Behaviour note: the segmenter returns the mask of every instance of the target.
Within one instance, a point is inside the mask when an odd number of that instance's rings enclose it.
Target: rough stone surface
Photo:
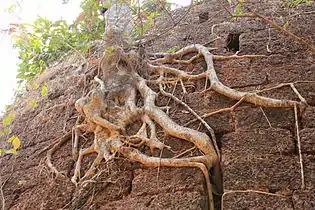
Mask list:
[[[281,196],[269,194],[265,194],[253,192],[239,192],[235,191],[237,192],[229,192],[224,195],[222,201],[222,209],[237,210],[242,209],[246,209],[269,210],[273,210],[275,209],[280,210],[284,209],[288,210],[292,210],[294,209],[290,197]]]
[[[315,172],[314,174],[315,168],[315,156],[313,155],[303,155],[303,162],[305,177],[305,183],[306,189],[315,189]]]
[[[54,67],[57,73],[47,79],[49,93],[47,97],[39,97],[37,108],[30,108],[27,103],[40,95],[36,90],[27,92],[25,98],[13,109],[16,113],[16,118],[10,127],[13,135],[17,135],[23,141],[18,156],[6,155],[0,157],[0,182],[4,183],[3,190],[5,201],[5,210],[10,209],[207,209],[204,178],[198,169],[188,168],[142,168],[139,164],[126,162],[119,156],[115,161],[100,165],[101,173],[94,184],[89,184],[84,188],[77,188],[68,180],[56,180],[46,166],[45,162],[47,147],[72,129],[78,115],[72,103],[82,96],[82,92],[87,91],[84,86],[85,82],[90,83],[97,65],[91,66],[91,70],[84,78],[73,64],[80,63],[75,59],[71,62]],[[214,115],[205,119],[214,130],[222,153],[223,178],[225,190],[235,190],[236,192],[227,192],[222,199],[222,209],[294,209],[314,209],[315,164],[314,151],[315,105],[315,83],[297,83],[296,88],[309,104],[305,111],[299,110],[299,118],[306,191],[300,191],[301,183],[300,165],[297,150],[294,113],[293,109],[263,108],[264,113],[260,108],[244,102],[233,112]],[[267,55],[267,58],[219,61],[215,61],[214,66],[221,82],[239,90],[260,90],[273,87],[283,82],[294,82],[300,80],[315,80],[314,55],[302,44],[295,41],[259,19],[239,18],[233,21],[219,3],[223,1],[208,0],[202,4],[174,11],[172,18],[167,14],[156,19],[154,27],[144,39],[146,53],[165,52],[175,46],[179,48],[192,44],[205,44],[216,49],[210,52],[220,55],[231,55],[235,53],[228,49],[226,40],[229,34],[240,33],[240,55],[251,54]],[[305,39],[314,40],[315,14],[310,12],[315,10],[315,4],[302,4],[295,8],[286,8],[281,0],[253,0],[246,1],[252,10],[263,14],[280,25],[289,24],[286,29]],[[209,90],[205,91],[205,80],[184,82],[188,93],[184,94],[180,84],[173,94],[182,99],[201,116],[216,110],[234,105],[235,101]],[[69,177],[73,175],[74,163],[71,156],[71,139],[53,155],[52,162]],[[156,103],[160,106],[170,106],[169,114],[173,120],[182,125],[195,118],[182,106],[159,94]],[[160,132],[158,137],[172,147],[172,151],[163,151],[162,157],[173,157],[194,146],[186,142],[167,136]],[[261,95],[276,98],[298,100],[297,96],[288,85],[281,88],[261,93]],[[204,62],[196,62],[186,67],[188,72],[196,73],[205,70]],[[82,172],[86,171],[94,159],[92,155],[82,161]],[[188,126],[209,133],[198,121]],[[94,58],[101,58],[104,48],[101,41],[99,45],[100,52],[93,54]],[[0,149],[7,144],[7,136],[1,136]],[[199,15],[209,13],[207,20],[200,21]],[[263,192],[238,192],[236,190],[257,190]],[[215,34],[221,38],[209,44]],[[185,155],[199,154],[195,149]],[[151,154],[147,148],[143,148],[142,152]],[[91,143],[81,140],[85,147]],[[161,152],[155,151],[154,155],[158,157]],[[168,87],[167,91],[172,92],[173,87]],[[57,106],[61,104],[71,104],[66,106]],[[221,206],[218,201],[215,206]]]
[[[203,191],[203,177],[201,173],[197,173],[200,171],[198,169],[192,168],[187,169],[185,168],[177,168],[173,169],[163,167],[159,169],[139,169],[135,171],[134,177],[132,185],[132,189],[131,194],[139,196],[140,195],[152,195],[166,192],[171,193],[169,192],[184,191]],[[172,185],[168,184],[172,182]],[[160,178],[163,177],[163,179]]]
[[[302,123],[303,127],[310,128],[315,128],[315,107],[309,107],[307,108],[306,109],[304,113],[303,112]]]
[[[302,130],[300,134],[301,142],[301,147],[302,153],[310,153],[315,154],[315,128],[306,128]]]
[[[240,157],[244,157],[248,156],[250,157],[254,155],[277,154],[292,153],[295,149],[294,141],[291,134],[288,130],[278,129],[255,129],[251,130],[242,130],[227,134],[223,135],[221,142],[222,142],[222,151],[223,161]]]
[[[291,128],[294,124],[294,113],[292,109],[287,109],[289,108],[284,109],[268,108],[249,108],[247,109],[243,109],[237,112],[236,115],[236,128],[239,129],[245,129],[266,128],[270,128],[268,121],[268,119],[270,123],[273,128]]]
[[[223,168],[224,178],[224,188],[228,190],[244,190],[248,189],[257,190],[268,192],[275,192],[288,190],[291,191],[299,189],[301,185],[301,179],[298,158],[294,157],[279,155],[272,155],[258,156],[248,155],[244,154],[244,156],[240,158],[229,159],[225,159]]]
[[[203,196],[200,192],[193,191],[187,192],[181,192],[180,191],[173,193],[165,193],[152,196],[131,197],[127,197],[122,200],[112,202],[107,204],[107,205],[100,208],[102,210],[124,210],[128,206],[129,209],[178,209],[199,210],[206,209],[207,205],[206,201]]]
[[[295,191],[292,197],[293,202],[295,210],[299,210],[314,209],[315,207],[315,191],[313,190],[303,190],[305,191],[298,190],[300,191]]]

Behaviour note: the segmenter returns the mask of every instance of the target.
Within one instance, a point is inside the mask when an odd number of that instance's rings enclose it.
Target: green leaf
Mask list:
[[[181,48],[178,46],[174,46],[167,50],[168,53],[174,53]]]
[[[5,128],[4,131],[4,133],[8,133],[7,134],[11,133],[11,129],[9,128]]]
[[[8,8],[3,11],[10,13],[13,13],[16,7],[16,5],[15,4],[11,4]]]
[[[73,48],[84,54],[94,40],[99,40],[102,36],[105,30],[105,24],[103,24],[104,20],[98,15],[102,7],[110,6],[110,4],[93,0],[82,0],[81,6],[82,12],[81,14],[84,18],[84,20],[75,21],[72,28],[65,20],[51,21],[46,18],[38,16],[34,22],[30,24],[20,24],[21,32],[14,39],[15,43],[14,48],[18,50],[20,61],[18,65],[18,71],[17,78],[23,81],[31,82],[37,75],[41,74],[46,67],[54,63],[63,57],[73,52]],[[41,92],[43,96],[47,94],[47,89],[45,86]]]
[[[4,149],[0,149],[0,158],[5,152],[5,150]]]
[[[21,145],[21,143],[20,139],[16,136],[15,135],[11,137],[8,139],[8,142],[12,143],[13,147],[14,150],[18,149]]]
[[[3,126],[9,126],[15,117],[15,114],[13,113],[11,113],[7,115],[2,121]]]
[[[41,95],[44,96],[42,97],[47,96],[48,92],[48,87],[49,86],[45,85],[41,88]]]
[[[0,131],[0,137],[4,135],[4,132],[2,131]]]
[[[34,89],[38,89],[40,86],[40,85],[34,82],[33,84],[32,82],[32,85]]]
[[[111,46],[106,46],[105,49],[105,55],[108,57],[112,55],[113,55],[114,51],[115,53],[115,48]]]
[[[16,155],[17,153],[18,152],[14,149],[9,149],[11,150],[5,150],[5,153],[10,154]]]
[[[33,100],[30,100],[28,103],[30,106],[34,108],[38,106],[37,102]]]
[[[6,111],[8,111],[14,106],[10,105],[6,105],[5,108]]]

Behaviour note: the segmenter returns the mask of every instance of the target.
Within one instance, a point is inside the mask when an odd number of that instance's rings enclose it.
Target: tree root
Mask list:
[[[71,138],[71,132],[69,132],[67,133],[59,139],[58,138],[57,143],[54,143],[52,148],[48,150],[46,157],[46,163],[47,165],[56,176],[56,178],[65,179],[66,176],[57,170],[57,169],[52,163],[51,158],[52,160],[52,155],[63,145]]]
[[[217,193],[223,194],[222,178],[220,166],[220,153],[216,143],[214,130],[202,119],[211,115],[227,111],[232,112],[244,101],[263,107],[286,107],[299,108],[307,106],[306,101],[298,92],[292,83],[291,87],[301,101],[275,99],[257,95],[263,91],[249,92],[237,91],[222,84],[219,80],[214,69],[213,60],[249,59],[265,57],[261,55],[227,56],[220,56],[212,55],[206,47],[196,44],[184,48],[174,53],[168,54],[159,54],[160,58],[148,61],[149,72],[160,74],[157,80],[144,79],[136,72],[139,66],[135,62],[135,53],[131,52],[127,53],[117,50],[117,54],[109,58],[102,58],[103,61],[107,59],[106,63],[111,65],[102,65],[102,75],[107,77],[105,81],[96,77],[95,81],[99,83],[99,87],[91,91],[86,96],[79,99],[75,104],[76,109],[83,116],[77,122],[73,130],[74,135],[73,142],[73,155],[76,162],[75,172],[71,180],[76,185],[89,178],[95,173],[96,168],[104,158],[106,162],[113,158],[117,153],[132,161],[139,162],[146,166],[153,167],[167,166],[172,167],[198,167],[203,173],[206,180],[210,209],[214,209],[212,194],[212,185]],[[184,82],[198,80],[203,78],[210,82],[210,89],[230,98],[239,101],[233,106],[200,116],[184,102],[171,93],[164,90],[164,84],[172,84],[176,86],[179,81],[185,94]],[[185,152],[173,158],[152,157],[141,153],[138,148],[147,145],[152,151],[156,149],[161,150],[171,148],[160,141],[157,136],[156,123],[160,126],[166,134],[181,139],[191,142],[203,154],[199,156],[181,157]],[[184,126],[175,123],[163,110],[163,108],[155,105],[157,94],[146,83],[158,84],[160,93],[185,107],[196,119],[189,122]],[[179,69],[167,66],[167,64],[189,64],[202,57],[206,60],[207,70],[199,74],[191,74]],[[94,141],[92,146],[78,151],[81,132],[94,133]],[[85,175],[81,176],[81,161],[88,153],[98,153],[96,158]],[[185,126],[197,120],[198,120],[210,131],[211,138],[206,134]],[[58,175],[60,174],[51,163],[51,155],[61,146],[62,140],[47,153],[47,165]],[[137,121],[143,122],[135,135],[128,135],[127,126]],[[214,171],[213,183],[211,185],[209,171],[212,167]],[[183,61],[182,57],[189,53],[195,54],[189,59]],[[137,100],[140,96],[144,105],[137,105]],[[174,76],[171,80],[167,77]]]

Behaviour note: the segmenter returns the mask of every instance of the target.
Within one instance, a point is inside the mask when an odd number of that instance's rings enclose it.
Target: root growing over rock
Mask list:
[[[106,56],[101,65],[102,78],[95,77],[94,80],[100,85],[85,96],[79,99],[75,104],[77,110],[82,116],[74,128],[73,151],[73,156],[76,162],[74,174],[71,180],[76,185],[94,174],[97,166],[103,159],[107,162],[118,154],[132,161],[138,162],[146,166],[155,167],[161,166],[178,167],[196,167],[200,169],[205,177],[207,187],[210,210],[214,209],[212,193],[214,189],[218,194],[223,192],[220,164],[220,155],[213,129],[202,118],[206,116],[200,116],[184,102],[171,93],[165,92],[164,85],[180,82],[185,93],[185,88],[183,81],[192,81],[204,78],[210,85],[210,89],[239,102],[233,107],[216,112],[230,111],[244,101],[263,107],[303,107],[307,105],[305,100],[297,93],[301,101],[285,100],[276,99],[260,96],[258,91],[254,92],[242,92],[229,88],[220,82],[214,69],[213,60],[241,59],[249,59],[263,57],[258,55],[242,56],[220,56],[212,55],[206,47],[196,44],[184,48],[174,53],[165,54],[165,53],[151,55],[149,59],[145,61],[149,72],[159,76],[153,80],[146,79],[140,75],[137,63],[137,54],[133,51],[125,53],[117,47],[115,54]],[[137,149],[145,145],[152,149],[172,149],[160,141],[157,134],[157,125],[161,127],[165,133],[171,136],[191,142],[198,148],[202,155],[192,157],[174,158],[162,158],[145,155]],[[210,133],[210,137],[202,132],[177,124],[163,111],[163,107],[159,107],[155,104],[157,93],[150,88],[149,83],[157,84],[161,94],[184,106],[191,114],[205,126]],[[175,64],[187,65],[195,61],[197,59],[204,59],[207,65],[206,71],[199,74],[190,74],[185,71],[169,66]],[[79,150],[79,137],[82,132],[89,133],[94,133],[94,141],[91,147]],[[88,171],[82,176],[80,172],[83,157],[91,153],[97,153],[97,156]],[[135,135],[127,135],[127,126],[137,121],[142,124]],[[212,167],[214,171],[213,176],[214,183],[211,184],[209,172]],[[49,167],[56,173],[56,168],[50,163]],[[189,59],[183,59],[184,55],[192,55]],[[140,98],[142,102],[140,106],[138,102]]]

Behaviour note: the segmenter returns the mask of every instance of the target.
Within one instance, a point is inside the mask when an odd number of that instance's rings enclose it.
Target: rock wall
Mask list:
[[[221,205],[223,209],[314,209],[314,188],[315,180],[314,171],[315,167],[314,160],[314,123],[315,83],[306,83],[296,84],[298,90],[307,101],[310,106],[299,113],[298,120],[300,132],[305,181],[305,189],[301,191],[301,170],[298,150],[294,110],[290,109],[268,108],[255,107],[251,105],[242,106],[234,114],[218,114],[206,120],[215,130],[221,146],[223,174],[225,194],[223,196]],[[228,86],[242,90],[253,90],[262,89],[284,83],[300,81],[314,81],[315,75],[314,55],[305,47],[259,19],[243,18],[233,21],[228,16],[218,1],[208,1],[204,4],[193,8],[186,14],[184,10],[175,12],[175,22],[184,19],[177,25],[172,27],[171,20],[161,22],[157,28],[170,26],[171,36],[165,35],[153,40],[150,50],[155,51],[164,51],[174,46],[182,47],[189,44],[199,43],[204,44],[210,43],[214,33],[221,38],[208,45],[217,49],[212,50],[213,54],[228,55],[234,53],[227,50],[229,38],[237,33],[238,38],[240,55],[247,54],[258,54],[268,55],[266,59],[227,61],[219,61],[215,63],[215,68],[221,81]],[[295,9],[286,8],[283,1],[247,1],[251,10],[264,15],[280,25],[289,23],[286,29],[304,38],[314,41],[314,27],[315,15],[311,12],[314,8],[314,4],[308,5],[301,5]],[[185,101],[192,107],[204,113],[208,111],[231,106],[235,103],[213,92],[206,96],[194,94],[186,97],[194,99]],[[265,96],[290,99],[296,98],[291,88],[281,88],[266,92]]]
[[[69,180],[56,180],[46,166],[45,160],[48,147],[60,137],[70,132],[77,116],[73,103],[86,91],[84,84],[92,79],[97,66],[79,66],[75,60],[68,60],[48,72],[57,71],[47,80],[50,90],[48,97],[39,99],[37,107],[33,108],[21,103],[15,107],[16,120],[12,126],[12,132],[22,139],[22,147],[17,156],[6,155],[0,158],[0,171],[5,209],[207,209],[207,197],[202,174],[199,170],[191,168],[144,168],[135,163],[130,163],[121,158],[101,168],[103,175],[95,185],[77,188]],[[218,114],[205,119],[214,128],[222,154],[222,164],[225,193],[222,198],[222,202],[218,199],[217,208],[232,209],[314,209],[315,161],[315,83],[299,83],[295,85],[310,106],[298,113],[305,180],[305,189],[301,191],[301,178],[294,113],[293,109],[261,108],[245,103],[238,107],[235,112]],[[315,81],[314,55],[303,45],[291,39],[261,20],[244,18],[232,21],[218,0],[212,0],[193,7],[175,11],[172,19],[167,15],[157,19],[154,28],[146,38],[146,52],[164,52],[175,46],[179,48],[194,43],[203,44],[215,48],[212,53],[220,55],[230,55],[234,53],[227,49],[227,38],[238,37],[240,54],[256,54],[269,55],[265,58],[223,61],[216,61],[215,67],[220,80],[226,85],[241,90],[256,90],[274,86],[284,82],[307,81]],[[283,1],[249,1],[252,9],[269,17],[280,25],[289,22],[287,29],[299,36],[314,40],[315,21],[314,4],[307,5],[303,4],[297,9],[290,9],[283,6]],[[205,85],[201,82],[187,89],[187,95],[182,96],[186,103],[200,115],[219,109],[232,106],[236,102],[211,91],[201,94],[195,90]],[[53,155],[53,163],[70,178],[73,173],[74,163],[71,156],[71,139]],[[193,118],[181,106],[171,103],[170,116],[177,122],[183,124]],[[298,99],[289,86],[262,93],[277,98]],[[165,137],[165,141],[180,153],[191,147],[187,142]],[[102,50],[96,50],[89,60],[101,58]],[[39,92],[33,91],[25,96],[29,98],[39,96]],[[83,161],[87,169],[94,156]],[[204,67],[202,62],[191,69]],[[212,42],[215,33],[220,39]],[[165,104],[165,99],[160,98],[159,104]]]

